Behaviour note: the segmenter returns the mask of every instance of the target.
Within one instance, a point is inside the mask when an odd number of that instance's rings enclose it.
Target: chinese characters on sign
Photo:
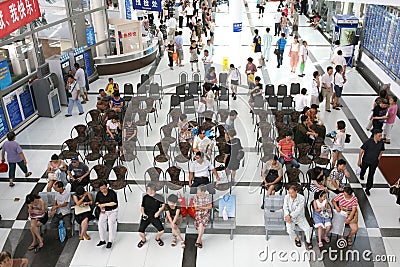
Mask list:
[[[133,8],[136,10],[141,10],[156,11],[160,12],[162,11],[161,0],[133,0]]]
[[[137,32],[128,32],[124,33],[120,33],[119,36],[120,39],[126,38],[135,37],[137,36]]]
[[[39,6],[37,0],[11,0],[0,3],[0,39],[6,36],[25,25],[36,19],[41,15]]]
[[[131,2],[132,4],[131,0],[125,0],[126,17],[126,19],[131,20],[132,20],[132,14],[131,5],[132,7]]]
[[[87,45],[88,47],[93,45],[97,43],[96,42],[94,28],[93,26],[86,28],[86,37]]]

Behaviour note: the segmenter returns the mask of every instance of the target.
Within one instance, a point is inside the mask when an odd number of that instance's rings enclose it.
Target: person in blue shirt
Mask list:
[[[114,92],[113,95],[113,97],[110,102],[110,108],[115,111],[119,113],[120,112],[122,112],[124,105],[124,100],[120,97],[120,93],[118,92]]]
[[[276,45],[278,50],[277,57],[278,64],[277,67],[278,69],[282,65],[284,50],[287,42],[285,38],[285,33],[281,33],[281,38],[277,41]]]

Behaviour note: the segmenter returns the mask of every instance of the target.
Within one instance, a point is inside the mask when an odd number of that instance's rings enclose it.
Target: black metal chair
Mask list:
[[[280,84],[278,87],[277,95],[278,97],[278,101],[281,102],[282,102],[284,96],[287,96],[287,85],[283,84]]]
[[[275,88],[273,84],[268,84],[266,85],[265,86],[265,95],[266,99],[267,99],[272,96],[275,96]]]
[[[153,99],[154,101],[158,101],[160,109],[161,109],[162,103],[162,89],[158,83],[152,83],[150,84],[149,93],[149,97]]]
[[[221,101],[226,101],[228,105],[228,109],[230,105],[229,96],[229,90],[226,86],[222,86],[222,85],[218,88],[220,88],[220,93],[218,97],[217,105],[219,106],[221,105]]]
[[[300,83],[291,83],[290,91],[290,95],[293,95],[291,96],[298,94],[300,94]]]
[[[127,103],[131,101],[133,96],[134,96],[133,85],[130,83],[125,83],[124,86],[123,98],[126,103],[127,101]]]

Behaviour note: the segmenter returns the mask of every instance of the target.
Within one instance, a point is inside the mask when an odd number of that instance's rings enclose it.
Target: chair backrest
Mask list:
[[[102,145],[101,142],[95,141],[90,141],[89,144],[90,149],[92,152],[93,153],[98,153],[99,155],[101,148]]]
[[[219,109],[217,114],[219,115],[219,122],[224,123],[225,123],[229,116],[230,111],[225,109]]]
[[[68,149],[68,151],[77,151],[78,143],[76,139],[70,139],[66,140],[63,144],[62,146],[63,148],[65,144],[66,145]]]
[[[181,84],[177,86],[176,87],[176,95],[182,96],[186,95],[186,86],[185,84]]]
[[[74,126],[72,131],[71,132],[71,139],[72,137],[73,130],[75,130],[79,138],[80,137],[86,137],[87,135],[87,127],[88,126],[81,124]]]
[[[184,100],[184,106],[187,107],[193,107],[195,106],[194,101],[194,96],[192,95],[185,95]]]
[[[130,83],[125,83],[124,86],[124,95],[132,95],[134,94],[133,89],[133,85]]]
[[[85,118],[86,124],[88,124],[88,120],[87,119],[88,115],[90,116],[92,124],[95,123],[97,124],[100,123],[101,119],[101,113],[100,111],[96,109],[91,109],[93,110],[88,111]]]
[[[277,95],[280,96],[286,96],[287,94],[287,86],[285,84],[281,84],[278,86],[278,90]]]
[[[155,95],[161,95],[160,87],[158,83],[151,83],[150,86],[149,90],[149,94],[150,96]]]
[[[149,74],[141,74],[141,83],[143,84],[147,83],[145,82],[150,79],[150,78]]]
[[[119,165],[114,167],[113,166],[112,170],[115,174],[117,178],[117,180],[126,180],[127,175],[128,171],[126,167],[121,165]]]
[[[93,169],[96,174],[97,178],[97,179],[102,180],[107,180],[111,169],[105,165],[99,164],[97,165],[96,165],[91,169],[91,173]]]
[[[188,74],[185,72],[181,72],[179,75],[179,83],[182,84],[186,84],[188,81]]]
[[[147,93],[149,86],[147,85],[142,83],[142,85],[137,88],[137,94],[143,96],[143,95],[147,95]]]
[[[139,121],[147,121],[147,117],[148,115],[147,111],[143,109],[139,109],[138,112],[139,117]]]
[[[278,100],[277,96],[270,96],[268,99],[268,104],[269,108],[278,108]]]
[[[188,94],[194,95],[198,95],[199,93],[199,87],[197,82],[193,82],[193,81],[189,83],[188,92]]]
[[[174,107],[180,106],[180,97],[177,95],[172,95],[171,98],[170,102],[170,106],[171,108]]]
[[[300,94],[300,83],[291,83],[290,91],[290,95],[293,95]]]
[[[148,183],[146,177],[149,176],[151,182],[155,183],[156,187],[156,191],[158,191],[162,189],[164,184],[163,185],[163,181],[160,181],[164,178],[164,174],[161,168],[157,167],[151,167],[145,171],[144,176],[145,186]]]
[[[264,103],[265,105],[263,97],[261,95],[257,95],[259,96],[254,97],[254,109],[264,109]]]
[[[293,97],[291,96],[284,96],[282,100],[282,108],[292,108],[293,106]]]
[[[273,84],[267,84],[265,87],[265,96],[274,96],[275,94],[275,89]]]
[[[46,204],[48,208],[52,207],[53,204],[55,199],[55,192],[39,192],[38,194],[41,198]]]
[[[227,87],[225,86],[221,86],[219,87],[220,91],[220,96],[227,96],[229,91]]]
[[[220,85],[225,85],[227,82],[228,74],[223,72],[221,73],[219,73],[219,77],[218,80]]]
[[[270,211],[275,211],[283,209],[284,201],[284,195],[274,194],[276,195],[267,195],[265,196],[264,209]],[[282,220],[284,219],[282,216]]]
[[[193,73],[192,76],[192,80],[199,83],[201,81],[201,77],[200,73]]]

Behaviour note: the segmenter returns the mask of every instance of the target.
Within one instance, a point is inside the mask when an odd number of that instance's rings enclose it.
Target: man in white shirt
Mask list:
[[[201,128],[199,130],[198,136],[195,137],[193,143],[193,152],[201,152],[205,154],[208,158],[211,156],[213,145],[212,141],[206,136],[206,130]]]
[[[168,20],[166,24],[168,28],[168,40],[173,40],[174,38],[175,33],[177,25],[177,21],[176,20],[172,15]]]
[[[207,44],[205,45],[203,49],[208,51],[208,53],[212,56],[214,56],[215,52],[215,49],[213,45],[212,44],[210,39],[208,39],[207,42]]]
[[[279,36],[280,32],[280,26],[281,18],[282,14],[280,9],[278,8],[277,12],[274,14],[275,30],[274,36]]]
[[[164,54],[163,43],[163,35],[159,28],[156,28],[156,35],[158,42],[159,51],[159,55],[161,58]]]
[[[181,4],[180,2],[178,9],[179,20],[178,21],[178,26],[181,30],[183,27],[184,11],[185,9],[182,2]]]
[[[292,241],[294,238],[297,247],[301,247],[301,242],[300,237],[295,233],[296,224],[304,232],[305,236],[307,249],[312,249],[313,247],[311,241],[312,228],[310,226],[305,216],[305,212],[304,205],[305,199],[302,195],[297,193],[296,186],[292,185],[289,189],[287,194],[284,199],[283,212],[284,210],[284,219],[286,223],[286,228],[290,238]]]
[[[68,113],[64,116],[69,117],[71,117],[74,104],[76,103],[77,107],[78,105],[79,115],[85,114],[84,113],[83,108],[81,104],[81,102],[79,98],[80,93],[80,89],[78,84],[75,80],[74,76],[72,75],[68,75],[68,94]]]
[[[306,76],[305,75],[304,72],[305,66],[306,60],[307,62],[309,52],[308,51],[307,45],[308,45],[306,41],[303,41],[302,44],[301,48],[300,46],[300,51],[299,55],[300,59],[300,74],[297,76],[302,77]]]
[[[308,89],[305,88],[301,89],[301,94],[298,94],[294,96],[295,106],[295,111],[300,112],[302,112],[307,105],[307,99],[308,101],[306,94],[307,94],[307,90]]]
[[[323,96],[326,102],[325,105],[325,109],[327,112],[331,112],[330,107],[330,100],[332,95],[333,89],[332,91],[333,75],[333,67],[329,66],[327,68],[327,72],[322,75],[321,80],[321,88]]]
[[[76,70],[75,77],[74,77],[78,85],[80,92],[80,96],[82,96],[83,102],[82,100],[82,104],[85,104],[87,100],[89,102],[88,97],[86,89],[86,82],[85,73],[78,63],[75,63],[74,66]]]
[[[212,63],[213,65],[212,54],[211,56],[209,52],[206,48],[203,53],[204,53],[204,57],[202,59],[204,65],[205,73],[205,77],[209,72],[209,68],[210,70]]]
[[[193,16],[194,10],[194,8],[192,7],[190,2],[188,2],[184,12],[185,12],[187,20],[186,25],[186,27],[189,27],[189,23],[190,23]]]
[[[318,95],[319,97],[320,80],[319,81],[320,75],[318,71],[314,71],[313,76],[312,86],[311,93],[311,100],[310,105],[314,104],[318,105],[319,104]]]
[[[194,161],[191,161],[189,167],[189,185],[191,194],[195,194],[197,190],[196,187],[203,185],[207,185],[207,191],[214,194],[215,190],[210,182],[209,175],[209,171],[212,171],[216,179],[219,180],[220,178],[216,170],[212,164],[206,159],[204,159],[204,154],[201,152],[196,152]]]
[[[262,39],[263,43],[263,57],[265,58],[266,62],[268,62],[270,58],[270,52],[272,44],[273,38],[272,34],[270,34],[270,28],[266,28],[266,33],[264,34]]]
[[[71,228],[71,208],[70,203],[71,195],[69,187],[64,188],[63,182],[59,181],[54,184],[53,188],[56,192],[55,197],[52,208],[51,207],[50,217],[52,217],[51,224],[51,228],[56,229],[58,228],[59,222],[61,220],[63,220],[65,228],[67,229],[67,234],[69,235]]]
[[[345,81],[346,81],[346,70],[347,64],[346,60],[343,55],[342,51],[337,46],[337,51],[334,55],[331,62],[333,65],[334,70],[337,65],[341,65],[343,68],[343,75],[342,75]],[[331,102],[334,102],[334,100],[336,96],[335,92],[332,93]]]

